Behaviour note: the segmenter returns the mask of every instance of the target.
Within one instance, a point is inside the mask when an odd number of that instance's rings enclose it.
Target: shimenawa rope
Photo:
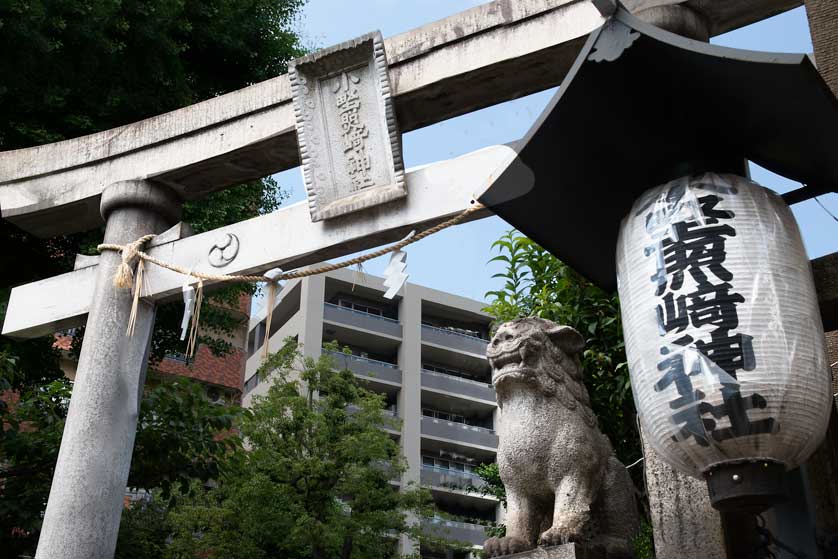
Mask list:
[[[269,283],[269,299],[275,299],[277,288],[280,281],[317,275],[359,264],[401,249],[442,230],[459,223],[471,214],[485,208],[480,202],[473,200],[468,208],[456,216],[414,235],[409,236],[394,244],[366,254],[332,264],[328,264],[314,268],[300,269],[269,275],[238,275],[208,274],[187,269],[158,259],[141,250],[142,246],[156,236],[151,233],[125,245],[106,243],[100,244],[96,249],[100,252],[107,250],[121,252],[121,262],[116,271],[113,280],[114,286],[123,289],[134,287],[132,309],[127,331],[127,336],[133,334],[144,271],[144,263],[148,262],[169,270],[198,279],[199,290],[202,291],[203,281],[253,283]],[[190,325],[191,332],[187,350],[194,353],[201,296],[196,302],[196,310]],[[273,301],[269,301],[266,322],[266,349],[269,335]],[[134,276],[133,267],[137,263],[136,283]]]

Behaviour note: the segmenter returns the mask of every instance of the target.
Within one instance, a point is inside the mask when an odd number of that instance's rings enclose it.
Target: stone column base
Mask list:
[[[504,556],[497,559],[608,559],[606,553],[600,548],[592,548],[582,545],[574,543],[548,547],[539,547],[533,550]]]

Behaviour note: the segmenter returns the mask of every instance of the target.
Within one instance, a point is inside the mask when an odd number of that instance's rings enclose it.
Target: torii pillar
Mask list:
[[[132,304],[131,290],[113,287],[113,274],[122,260],[118,252],[108,251],[101,255],[94,298],[88,319],[71,400],[36,555],[37,559],[110,559],[114,555],[133,449],[156,308],[154,302],[139,301],[134,336],[125,335]],[[124,181],[109,186],[102,195],[100,211],[106,222],[105,243],[128,244],[146,234],[162,232],[178,220],[182,203],[170,189],[144,181]]]

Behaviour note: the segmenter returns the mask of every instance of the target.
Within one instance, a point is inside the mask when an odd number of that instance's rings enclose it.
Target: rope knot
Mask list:
[[[133,242],[124,245],[121,249],[121,262],[114,276],[113,282],[115,287],[122,289],[130,289],[133,285],[134,274],[133,270],[135,265],[139,259],[140,250],[145,243],[152,239],[155,235],[146,235]]]

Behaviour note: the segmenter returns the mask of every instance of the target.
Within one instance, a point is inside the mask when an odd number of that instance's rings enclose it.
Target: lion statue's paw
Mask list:
[[[561,525],[555,525],[541,534],[538,541],[538,545],[543,546],[550,546],[561,545],[573,542],[578,542],[584,540],[583,531],[588,517],[581,517],[577,519],[570,519]]]
[[[564,530],[551,528],[541,534],[538,541],[538,545],[547,547],[552,546],[567,544],[578,540],[578,536],[575,534],[571,534]]]
[[[515,537],[503,537],[499,538],[493,537],[485,541],[483,549],[488,557],[498,557],[530,550],[534,548],[534,546],[521,538]]]

